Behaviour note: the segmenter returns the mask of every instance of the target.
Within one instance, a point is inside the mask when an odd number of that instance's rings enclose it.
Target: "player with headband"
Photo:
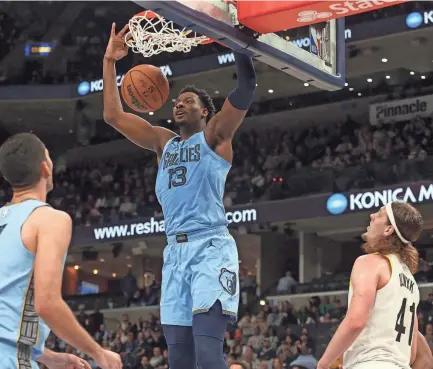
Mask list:
[[[377,212],[370,215],[371,221],[366,233],[361,236],[365,242],[362,249],[368,254],[358,258],[354,264],[351,276],[351,282],[348,299],[349,303],[347,313],[318,364],[318,369],[327,369],[339,357],[344,354],[343,367],[353,369],[395,369],[410,368],[410,364],[414,362],[417,350],[418,328],[416,312],[419,301],[419,291],[413,275],[417,270],[419,258],[418,253],[412,243],[420,237],[424,221],[419,211],[409,204],[399,201],[392,201]]]

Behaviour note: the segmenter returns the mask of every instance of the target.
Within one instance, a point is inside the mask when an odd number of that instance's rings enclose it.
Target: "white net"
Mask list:
[[[201,36],[185,28],[181,29],[176,29],[174,23],[150,11],[146,11],[133,17],[129,22],[129,31],[125,38],[126,43],[134,53],[142,53],[144,57],[149,57],[164,52],[173,52],[180,51],[185,53],[190,52],[192,48],[210,40],[205,36]]]

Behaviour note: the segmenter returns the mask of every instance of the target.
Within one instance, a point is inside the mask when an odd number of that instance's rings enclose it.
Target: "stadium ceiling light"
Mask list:
[[[216,89],[215,94],[218,94],[221,93],[217,90]]]
[[[177,101],[176,100],[174,97],[172,100],[173,103]]]
[[[349,91],[354,91],[354,89],[355,88],[351,87],[350,86]]]
[[[388,75],[387,74],[385,78],[387,79],[389,79],[392,78]]]
[[[105,262],[105,259],[101,258],[100,261],[101,262]]]
[[[421,78],[421,79],[425,80],[423,79],[426,79],[426,76],[422,75]]]
[[[131,264],[127,264],[128,269],[129,268],[132,268],[132,265]]]
[[[75,265],[74,268],[75,270],[79,270],[80,266],[79,268],[79,265]]]
[[[360,92],[356,95],[361,96],[362,96],[362,93]]]
[[[414,71],[410,71],[410,75],[414,75],[416,73]]]
[[[345,87],[349,86],[348,85],[347,81],[345,84]]]
[[[304,84],[305,87],[308,87],[309,85],[308,81],[307,83],[306,81]]]
[[[384,63],[388,62],[388,59],[387,58],[383,58],[380,60]]]
[[[98,269],[94,269],[93,272],[94,275],[97,275],[99,273]]]
[[[59,117],[59,121],[62,121],[64,119],[61,117]]]
[[[116,273],[112,273],[112,277],[115,278],[117,277],[117,274]]]
[[[152,116],[154,115],[154,112],[149,112],[149,115]]]
[[[370,78],[368,78],[367,81],[369,83],[371,83],[373,80]]]
[[[270,89],[269,88],[268,93],[272,94],[274,91],[275,90]]]
[[[169,123],[172,123],[172,121],[173,120],[169,119],[168,118],[167,123],[171,124]]]

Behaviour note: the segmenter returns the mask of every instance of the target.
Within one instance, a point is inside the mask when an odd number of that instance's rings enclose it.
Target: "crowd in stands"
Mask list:
[[[259,132],[252,130],[240,133],[234,143],[234,162],[228,177],[224,202],[225,207],[258,201],[273,200],[338,189],[344,191],[350,188],[366,188],[394,183],[403,180],[418,180],[423,178],[417,164],[423,165],[427,156],[433,154],[432,119],[416,119],[412,122],[398,123],[386,126],[359,125],[349,118],[345,123],[329,127],[317,126],[290,131],[282,131],[277,128]],[[89,225],[116,222],[122,220],[161,215],[161,209],[154,192],[157,164],[153,153],[143,150],[135,157],[121,158],[98,162],[87,162],[57,174],[54,189],[49,200],[54,207],[68,211],[77,225]],[[5,183],[0,192],[0,201],[8,201],[10,190]],[[307,178],[330,178],[332,182],[312,180]]]
[[[327,345],[338,324],[344,317],[347,308],[338,297],[322,297],[314,296],[308,300],[308,305],[296,310],[287,300],[271,306],[265,305],[255,314],[246,313],[234,324],[229,324],[225,337],[224,349],[228,363],[241,361],[249,369],[277,369],[290,368],[315,369],[317,362]],[[123,315],[122,320],[116,329],[108,330],[104,324],[104,315],[97,310],[89,316],[83,310],[78,313],[77,318],[87,330],[103,347],[119,353],[122,357],[125,369],[168,369],[167,347],[158,317],[153,315],[147,320],[140,319],[136,322],[131,322],[127,314]],[[433,349],[433,292],[427,300],[420,303],[418,315],[419,329],[425,336],[431,349]],[[86,357],[51,334],[47,342],[47,347],[56,351],[74,353]],[[337,369],[338,361],[331,367]]]

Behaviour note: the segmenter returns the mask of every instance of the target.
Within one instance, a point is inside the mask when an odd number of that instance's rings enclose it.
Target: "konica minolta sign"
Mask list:
[[[325,204],[328,212],[333,215],[338,215],[357,211],[377,209],[391,201],[400,200],[414,204],[421,204],[433,201],[433,184],[422,184],[419,186],[405,186],[381,189],[379,190],[363,191],[347,194],[336,193],[330,196]]]

